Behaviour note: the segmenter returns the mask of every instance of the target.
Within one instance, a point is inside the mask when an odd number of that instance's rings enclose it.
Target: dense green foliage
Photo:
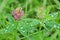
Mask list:
[[[60,40],[60,0],[0,0],[0,40]],[[23,9],[23,10],[25,14],[21,20],[15,20],[15,18],[13,16],[13,12],[16,8],[20,7]]]

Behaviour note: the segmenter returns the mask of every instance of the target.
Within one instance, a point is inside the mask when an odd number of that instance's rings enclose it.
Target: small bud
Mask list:
[[[23,19],[22,18],[24,15],[24,10],[23,12],[22,8],[18,7],[20,8],[16,8],[13,13],[14,18],[17,20]]]
[[[39,19],[41,19],[45,17],[45,13],[44,10],[45,12],[43,5],[41,8],[40,6],[37,10],[37,14],[36,14]]]

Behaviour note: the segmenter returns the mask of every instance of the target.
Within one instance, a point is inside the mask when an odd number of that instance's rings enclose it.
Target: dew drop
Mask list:
[[[55,17],[53,15],[50,16]]]
[[[60,26],[56,27],[59,28],[59,27]]]
[[[42,23],[41,21],[40,23]]]
[[[6,28],[8,29],[8,25]]]
[[[6,33],[8,30],[5,30]]]
[[[56,25],[53,26],[56,28]]]
[[[32,24],[29,26],[34,26]]]
[[[21,31],[24,32],[26,31]]]
[[[14,26],[14,24],[11,25]]]
[[[28,24],[27,22],[26,24]]]
[[[23,27],[20,28],[23,29]]]

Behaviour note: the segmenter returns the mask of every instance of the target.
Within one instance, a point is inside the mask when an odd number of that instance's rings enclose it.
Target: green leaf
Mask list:
[[[53,21],[48,21],[48,19],[45,23],[48,29],[49,28],[60,28],[60,25]]]
[[[48,5],[50,6],[47,6],[46,13],[46,15],[48,15],[52,7],[52,5]]]
[[[35,19],[26,18],[28,19],[23,19],[20,21],[19,21],[18,25],[18,29],[21,33],[22,35],[27,36],[29,32],[30,33],[33,33],[36,29],[36,25],[40,24],[39,23],[39,21]]]

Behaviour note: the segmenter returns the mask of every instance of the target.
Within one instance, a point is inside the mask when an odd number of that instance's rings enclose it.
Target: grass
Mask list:
[[[0,0],[0,40],[60,40],[60,0]],[[21,18],[23,19],[17,20],[15,19],[13,15],[13,11],[17,8],[20,7],[21,7],[24,12],[25,15]]]

